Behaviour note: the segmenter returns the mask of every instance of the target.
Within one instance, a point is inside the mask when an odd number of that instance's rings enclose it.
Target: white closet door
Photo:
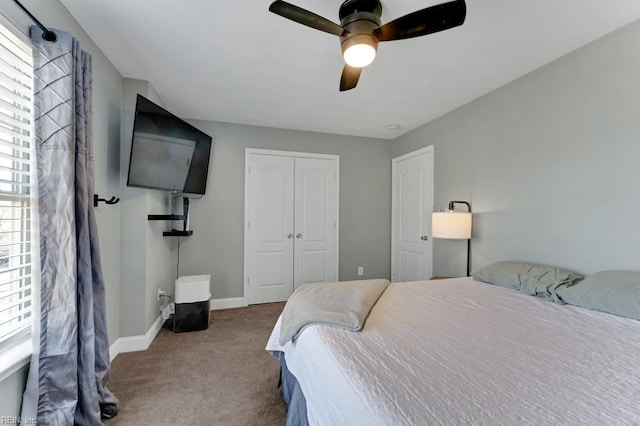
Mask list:
[[[293,184],[294,170],[294,157],[267,155],[250,155],[248,174],[248,221],[247,228],[249,249],[246,258],[248,265],[248,303],[253,304],[287,300],[293,290],[293,266],[294,224],[293,220],[294,202]]]
[[[307,158],[297,157],[295,161],[295,233],[294,256],[294,287],[296,288],[302,284],[316,282],[332,282],[338,280],[337,266],[337,161],[333,159]]]

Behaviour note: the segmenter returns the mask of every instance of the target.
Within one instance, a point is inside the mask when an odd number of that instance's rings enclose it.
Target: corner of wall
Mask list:
[[[146,219],[148,214],[167,214],[169,209],[168,194],[164,192],[130,187],[126,186],[137,93],[157,103],[163,103],[154,89],[148,81],[124,79],[123,92],[120,168],[120,185],[122,217],[121,224],[121,295],[120,300],[122,308],[120,318],[121,337],[139,336],[145,333],[155,323],[159,310],[157,299],[157,288],[159,287],[168,292],[171,279],[172,243],[161,233],[172,224],[164,221],[150,222]]]

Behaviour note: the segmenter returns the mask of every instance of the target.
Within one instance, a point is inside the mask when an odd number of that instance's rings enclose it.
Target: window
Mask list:
[[[32,55],[30,47],[0,23],[0,349],[4,349],[18,336],[24,336],[31,331],[32,317],[32,292],[31,193],[30,189],[32,168],[32,107],[33,103],[32,82]]]

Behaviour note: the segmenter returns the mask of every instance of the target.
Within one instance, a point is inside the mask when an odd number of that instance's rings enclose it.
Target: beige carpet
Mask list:
[[[175,334],[163,327],[147,351],[119,354],[113,361],[109,387],[120,400],[120,413],[115,417],[104,424],[135,425],[284,425],[286,406],[277,387],[279,371],[278,361],[264,350],[270,332],[284,306],[282,302],[212,312],[211,327],[204,331]]]

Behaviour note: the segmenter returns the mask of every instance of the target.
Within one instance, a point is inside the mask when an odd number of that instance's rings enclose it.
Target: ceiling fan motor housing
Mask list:
[[[380,27],[380,19],[378,15],[370,12],[357,12],[345,17],[341,22],[341,26],[347,31],[340,37],[343,54],[350,46],[361,44],[366,44],[372,46],[377,52],[378,40],[374,35],[375,30]]]
[[[355,13],[360,12],[369,12],[381,17],[382,13],[382,5],[380,0],[345,0],[339,10],[339,19],[343,21],[346,18]]]

